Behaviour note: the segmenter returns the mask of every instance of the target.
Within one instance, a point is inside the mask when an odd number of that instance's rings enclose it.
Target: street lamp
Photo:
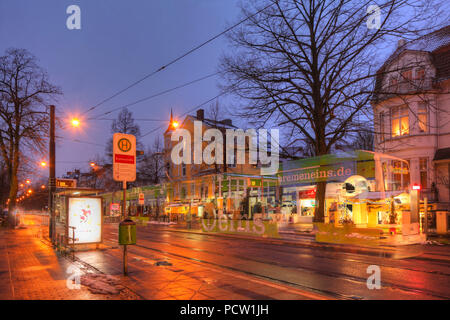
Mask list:
[[[31,180],[27,179],[26,182],[26,184],[31,184]]]
[[[95,167],[96,163],[95,165],[95,162],[91,161],[90,164],[91,167]]]
[[[41,161],[40,164],[42,167],[46,167],[47,166],[47,162],[43,161]]]
[[[71,122],[72,126],[77,127],[79,127],[80,123],[81,123],[79,119],[77,118],[72,118]]]
[[[174,119],[171,123],[172,127],[176,129],[179,125],[179,122],[175,120]]]

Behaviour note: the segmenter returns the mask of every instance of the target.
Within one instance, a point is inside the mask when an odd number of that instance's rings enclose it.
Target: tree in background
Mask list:
[[[137,149],[141,149],[142,145],[140,141],[140,129],[139,125],[135,123],[132,112],[130,112],[127,108],[123,108],[118,115],[117,119],[113,120],[111,127],[111,134],[117,133],[130,134],[136,136]],[[113,144],[113,140],[111,137],[106,148],[106,154],[111,161],[112,164]]]
[[[260,1],[251,0],[242,4],[242,15],[250,18],[229,33],[230,42],[233,47],[233,53],[223,57],[220,66],[225,82],[224,89],[229,90],[242,99],[244,105],[237,105],[237,114],[250,120],[255,126],[278,126],[284,130],[286,139],[283,144],[290,145],[302,142],[313,149],[315,156],[325,155],[335,150],[337,144],[355,134],[371,120],[365,115],[371,113],[369,103],[377,69],[381,66],[383,57],[380,53],[391,40],[402,38],[412,38],[428,32],[447,16],[440,8],[441,1],[415,0],[377,0],[379,15],[375,17],[377,11],[372,11],[374,2],[370,0],[273,0]],[[315,222],[324,222],[326,182],[317,182]],[[252,15],[268,4],[259,14]]]
[[[139,163],[138,172],[138,180],[139,184],[143,185],[148,184],[156,184],[160,183],[162,179],[164,179],[163,149],[161,141],[158,137],[156,137],[153,144],[147,148],[141,162]]]
[[[18,174],[24,153],[41,153],[45,148],[45,141],[48,134],[48,106],[61,92],[60,88],[50,83],[47,74],[37,63],[37,59],[25,49],[17,49],[13,48],[7,50],[5,55],[0,57],[0,152],[6,166],[9,188],[9,213],[14,207],[18,189]]]

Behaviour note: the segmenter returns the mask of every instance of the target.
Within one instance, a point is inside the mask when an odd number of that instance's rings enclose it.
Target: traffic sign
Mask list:
[[[114,133],[113,138],[113,176],[114,180],[119,181],[123,181],[130,182],[135,181],[136,177],[136,139],[134,135],[118,133]]]
[[[145,198],[144,193],[139,193],[139,205],[144,205]]]
[[[56,181],[56,185],[55,183],[56,188],[76,188],[77,184],[77,180],[75,179],[63,179],[57,178]]]

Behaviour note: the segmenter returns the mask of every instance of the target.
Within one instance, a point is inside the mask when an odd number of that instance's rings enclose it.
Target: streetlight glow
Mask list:
[[[47,162],[43,161],[42,160],[40,164],[42,167],[46,167],[47,166]]]
[[[80,120],[77,118],[72,118],[71,122],[72,124],[72,126],[77,127],[80,125]]]
[[[179,126],[179,122],[175,120],[171,122],[173,123],[171,124],[173,128],[177,128]]]

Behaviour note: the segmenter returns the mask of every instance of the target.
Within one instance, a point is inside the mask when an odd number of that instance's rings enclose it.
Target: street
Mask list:
[[[242,276],[259,279],[265,282],[282,284],[335,299],[448,299],[450,295],[450,253],[447,247],[429,246],[404,249],[403,258],[399,259],[378,257],[369,255],[347,253],[303,246],[293,246],[279,245],[263,241],[231,238],[223,236],[202,235],[170,230],[163,225],[138,226],[137,246],[130,246],[131,256],[141,260],[158,253],[170,259],[175,259],[235,272]],[[370,264],[380,266],[382,289],[369,290],[366,285],[368,276],[367,269]],[[106,225],[104,229],[106,243],[117,244],[117,225]],[[133,261],[129,267],[133,271]]]
[[[357,246],[336,247],[314,243],[300,237],[297,242],[287,243],[279,239],[248,238],[219,234],[204,234],[197,230],[185,230],[182,224],[174,225],[154,224],[137,226],[137,244],[128,246],[129,276],[122,275],[122,249],[118,244],[118,224],[104,224],[103,244],[96,250],[76,251],[75,258],[58,256],[45,239],[47,216],[23,213],[20,218],[21,227],[15,230],[2,230],[1,236],[3,243],[1,254],[6,255],[1,266],[4,279],[0,294],[5,299],[80,299],[126,299],[203,300],[266,300],[275,299],[304,300],[343,299],[347,300],[396,299],[406,300],[423,299],[450,299],[450,253],[447,246],[427,245],[405,246],[388,251],[375,248],[362,250]],[[99,274],[116,278],[127,289],[119,294],[100,294],[83,285],[81,291],[66,289],[67,270],[72,264],[86,275]],[[367,268],[373,264],[381,269],[381,288],[369,290],[367,286]],[[48,289],[57,286],[58,291]],[[32,284],[25,279],[34,279]]]

